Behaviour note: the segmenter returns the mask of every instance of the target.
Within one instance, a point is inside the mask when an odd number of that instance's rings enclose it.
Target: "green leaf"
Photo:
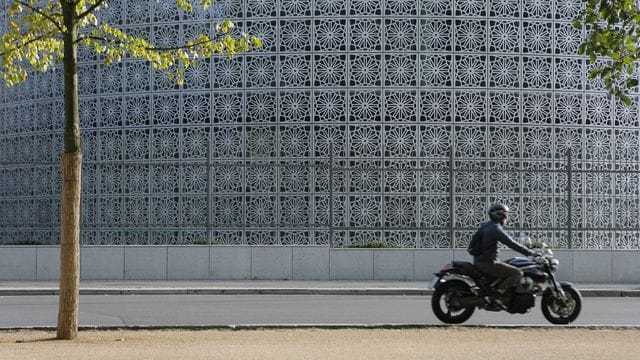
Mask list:
[[[578,54],[581,55],[585,54],[586,46],[587,48],[587,43],[584,43],[580,44],[580,45],[578,49]]]
[[[572,21],[572,26],[577,29],[582,29],[583,26],[581,20],[577,18]]]
[[[628,107],[632,105],[632,100],[629,96],[624,93],[620,92],[613,94],[622,101]]]
[[[258,48],[262,48],[263,47],[263,43],[261,39],[257,37],[253,37],[252,36],[251,41],[253,45],[254,46]]]
[[[627,37],[625,40],[625,46],[626,50],[630,51],[634,51],[636,49],[636,45],[637,39],[635,39],[631,37]]]

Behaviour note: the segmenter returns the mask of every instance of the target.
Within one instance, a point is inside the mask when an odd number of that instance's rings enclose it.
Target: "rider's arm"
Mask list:
[[[524,255],[529,256],[533,256],[534,252],[513,240],[509,235],[500,228],[496,233],[498,241],[510,248]]]

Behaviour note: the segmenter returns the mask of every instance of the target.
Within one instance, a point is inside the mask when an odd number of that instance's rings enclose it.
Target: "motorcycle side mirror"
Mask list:
[[[520,242],[525,246],[528,248],[532,248],[533,244],[533,243],[530,237],[526,235],[522,235],[520,238]]]

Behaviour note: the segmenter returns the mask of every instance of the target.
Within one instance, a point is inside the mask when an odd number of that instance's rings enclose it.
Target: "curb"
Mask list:
[[[457,325],[435,324],[253,324],[244,325],[204,325],[200,326],[176,325],[143,326],[139,325],[123,326],[79,326],[78,331],[116,331],[120,330],[141,331],[164,331],[169,330],[202,331],[218,330],[223,331],[253,331],[276,330],[309,330],[313,329],[324,330],[342,330],[346,329],[367,330],[438,329],[490,330],[495,329],[520,330],[565,330],[572,329],[595,330],[631,330],[636,331],[640,330],[640,325],[524,325],[520,324],[508,325]],[[23,327],[0,327],[0,332],[37,331],[57,331],[56,326],[27,326]]]
[[[387,296],[429,296],[433,294],[433,290],[429,289],[401,288],[283,288],[157,288],[125,288],[121,289],[107,288],[94,288],[92,289],[80,289],[80,295],[343,295],[347,296],[358,295]],[[59,296],[59,289],[55,288],[6,288],[0,290],[0,296]],[[602,289],[578,289],[583,297],[640,297],[640,290]]]
[[[80,295],[383,295],[406,296],[425,296],[433,294],[433,290],[427,289],[399,289],[377,288],[260,288],[192,288],[188,289],[178,288],[135,288],[113,289],[96,288],[94,289],[79,289]],[[0,296],[26,296],[59,295],[59,289],[31,289],[15,288],[13,289],[0,289]]]
[[[584,297],[640,297],[640,290],[619,290],[597,289],[590,289],[582,290],[578,289]]]

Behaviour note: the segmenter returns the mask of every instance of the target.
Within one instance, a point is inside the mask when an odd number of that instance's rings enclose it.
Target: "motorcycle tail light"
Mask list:
[[[455,268],[451,265],[453,264],[449,264],[445,265],[441,270],[441,273],[447,272]]]

